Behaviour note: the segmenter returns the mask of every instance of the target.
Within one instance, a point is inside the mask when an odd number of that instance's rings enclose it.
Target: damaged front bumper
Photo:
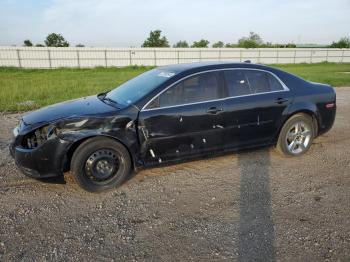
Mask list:
[[[34,178],[42,178],[58,176],[63,175],[64,168],[66,160],[66,152],[69,147],[69,143],[58,138],[47,141],[43,144],[38,147],[33,149],[29,149],[25,148],[20,145],[14,145],[17,143],[13,142],[10,146],[10,153],[15,160],[15,162],[18,167],[26,176]]]

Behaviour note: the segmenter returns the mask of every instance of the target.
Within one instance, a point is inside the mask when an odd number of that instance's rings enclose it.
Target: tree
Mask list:
[[[214,48],[223,48],[224,47],[224,43],[221,41],[219,41],[215,43],[211,46]]]
[[[33,46],[32,42],[28,39],[27,39],[25,40],[24,41],[24,46],[29,47]]]
[[[150,31],[150,36],[145,40],[142,46],[143,47],[169,47],[169,44],[167,39],[165,36],[161,37],[161,30]]]
[[[335,48],[350,48],[350,38],[346,37],[342,37],[338,42],[334,42],[328,47]]]
[[[263,42],[260,36],[257,34],[251,31],[248,37],[243,37],[238,40],[238,47],[251,48],[256,48],[263,44]]]
[[[77,47],[84,47],[86,46],[80,43],[75,46]]]
[[[61,34],[52,33],[48,35],[45,41],[46,46],[51,47],[68,47],[69,45],[69,44],[64,38]]]
[[[37,47],[46,47],[42,44],[38,43],[34,46]]]
[[[194,41],[191,47],[194,48],[207,48],[209,44],[209,41],[204,39],[199,40],[201,41]]]
[[[187,41],[178,41],[177,43],[172,46],[175,48],[187,48],[189,47],[189,43],[188,45]]]
[[[226,43],[225,46],[225,48],[237,48],[238,47],[237,44],[230,43]]]

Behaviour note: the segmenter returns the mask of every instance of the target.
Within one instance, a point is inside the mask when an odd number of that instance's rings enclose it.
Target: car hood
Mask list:
[[[32,112],[22,117],[23,124],[32,126],[33,125],[39,125],[45,123],[52,122],[60,119],[67,118],[82,117],[87,116],[100,115],[107,114],[113,112],[115,112],[119,109],[106,104],[100,100],[97,96],[91,96],[64,102],[48,106],[38,110]]]

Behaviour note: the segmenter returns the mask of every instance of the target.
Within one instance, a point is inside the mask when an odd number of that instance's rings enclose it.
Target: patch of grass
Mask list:
[[[83,69],[52,69],[54,70],[35,69],[0,68],[0,111],[4,112],[24,111],[39,108],[51,104],[84,96],[93,95],[113,88],[143,72],[153,67],[126,67],[124,68],[105,68]],[[321,63],[317,64],[306,64],[272,65],[311,81],[325,83],[335,86],[350,86],[350,74],[345,72],[350,72],[350,64]]]
[[[143,72],[149,70],[151,67],[127,67],[123,68],[105,68],[83,69],[56,69],[52,70],[32,69],[0,68],[0,111],[24,111],[38,108],[58,102],[95,94],[112,89]]]

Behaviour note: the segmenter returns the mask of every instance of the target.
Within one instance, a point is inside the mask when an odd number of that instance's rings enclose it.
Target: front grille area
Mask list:
[[[24,136],[22,143],[23,148],[32,149],[36,148],[42,144],[47,141],[48,137],[48,133],[52,136],[53,132],[48,132],[48,127],[49,126],[44,126],[46,127],[40,128]]]

